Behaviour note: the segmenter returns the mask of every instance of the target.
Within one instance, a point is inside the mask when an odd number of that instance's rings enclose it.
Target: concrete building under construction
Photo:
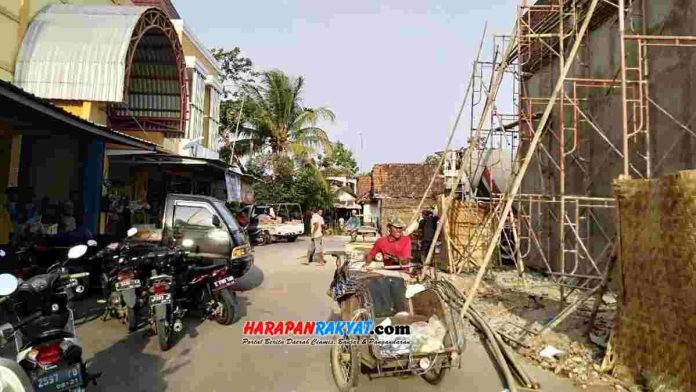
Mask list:
[[[520,245],[529,265],[546,266],[559,274],[589,274],[598,276],[610,252],[614,234],[612,183],[620,174],[636,178],[652,178],[695,166],[691,100],[696,91],[692,78],[696,39],[696,24],[689,16],[696,8],[694,2],[645,0],[628,1],[560,0],[541,0],[533,4],[524,0],[518,9],[516,26],[509,36],[496,36],[493,60],[476,62],[481,74],[479,94],[491,93],[491,108],[483,114],[489,148],[507,147],[516,150],[515,174],[521,174],[521,186],[513,204],[520,221]],[[497,109],[496,101],[509,100],[510,96],[495,95],[505,79],[512,81],[512,114]],[[487,68],[501,79],[496,87],[496,79],[484,75]],[[486,101],[473,99],[472,113]],[[550,109],[548,119],[542,118],[548,105]],[[538,131],[538,145],[532,144]]]

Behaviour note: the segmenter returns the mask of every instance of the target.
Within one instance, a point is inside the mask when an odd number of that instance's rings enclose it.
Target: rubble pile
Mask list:
[[[537,333],[547,323],[557,315],[562,308],[559,286],[548,278],[538,273],[525,273],[522,278],[513,270],[495,271],[488,274],[480,286],[473,304],[488,320],[492,328],[501,333],[506,341],[522,355],[538,365],[559,375],[572,379],[583,389],[596,391],[623,390],[615,379],[600,370],[615,311],[615,298],[611,295],[606,295],[599,310],[592,333],[587,337],[586,333],[593,302],[589,300],[553,330],[541,335]],[[447,278],[460,290],[466,293],[473,284],[474,276],[465,275],[451,276]],[[567,300],[569,304],[580,297],[581,293],[574,291]]]

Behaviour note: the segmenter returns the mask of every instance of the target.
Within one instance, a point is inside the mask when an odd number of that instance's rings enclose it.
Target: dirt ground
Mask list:
[[[516,270],[503,268],[489,271],[483,281],[473,304],[486,317],[493,328],[506,336],[505,340],[529,361],[560,376],[569,378],[581,389],[591,391],[605,391],[628,390],[617,380],[602,372],[602,364],[616,308],[616,297],[610,292],[602,298],[594,327],[588,336],[587,332],[594,299],[589,299],[564,321],[552,330],[542,335],[537,333],[566,306],[581,297],[585,293],[578,291],[572,292],[566,301],[566,305],[562,305],[559,286],[547,277],[535,272],[526,272],[521,278]],[[448,279],[464,292],[469,292],[473,284],[475,274],[466,275],[448,275]],[[539,354],[549,346],[561,352],[551,357],[545,357]]]

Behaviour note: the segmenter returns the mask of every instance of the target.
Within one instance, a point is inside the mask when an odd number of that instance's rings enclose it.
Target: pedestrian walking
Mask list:
[[[308,252],[308,263],[312,263],[313,257],[317,261],[318,265],[324,265],[325,263],[323,256],[323,232],[325,224],[323,216],[323,208],[317,208],[311,218],[310,223],[310,244]]]

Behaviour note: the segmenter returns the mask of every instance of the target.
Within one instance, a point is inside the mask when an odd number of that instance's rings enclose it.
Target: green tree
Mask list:
[[[310,108],[302,106],[301,96],[304,84],[303,77],[291,78],[279,70],[275,70],[263,73],[260,85],[246,85],[245,90],[248,95],[247,103],[249,107],[248,111],[252,116],[245,119],[249,125],[239,130],[243,138],[237,142],[244,151],[239,151],[249,153],[267,148],[274,154],[287,154],[299,158],[315,155],[319,148],[326,152],[330,152],[332,145],[325,130],[319,127],[318,123],[323,120],[334,121],[335,117],[334,113],[326,108]]]
[[[220,48],[215,48],[211,50],[212,54],[218,61],[222,70],[221,77],[223,84],[232,83],[237,87],[230,93],[236,97],[243,91],[243,86],[248,85],[255,85],[258,81],[259,73],[254,69],[253,62],[248,58],[241,55],[240,47],[236,47],[231,50],[226,51]]]
[[[440,160],[440,157],[436,155],[428,155],[425,159],[424,163],[429,164],[438,164]]]
[[[313,207],[321,207],[328,208],[331,206],[333,198],[327,182],[318,169],[310,164],[297,170],[290,175],[286,175],[270,177],[268,181],[261,181],[254,184],[254,189],[257,200],[269,203],[299,203],[303,210]]]
[[[240,157],[249,155],[250,150],[255,149],[250,143],[235,144],[235,152],[234,159],[232,159],[232,146],[238,122],[241,128],[247,126],[248,120],[256,115],[253,106],[242,104],[246,100],[245,93],[247,86],[257,84],[260,73],[255,70],[253,63],[249,58],[242,56],[239,48],[235,47],[231,50],[216,48],[211,50],[214,56],[220,64],[222,71],[220,76],[225,88],[225,95],[220,107],[220,134],[226,142],[220,151],[222,161],[238,166],[244,173],[245,169],[241,162]],[[227,89],[230,85],[234,88],[231,92]]]
[[[358,166],[356,161],[351,150],[345,147],[345,146],[342,142],[338,141],[333,146],[333,148],[330,154],[333,160],[335,166],[346,169],[350,172],[350,176],[354,176],[358,170]]]

